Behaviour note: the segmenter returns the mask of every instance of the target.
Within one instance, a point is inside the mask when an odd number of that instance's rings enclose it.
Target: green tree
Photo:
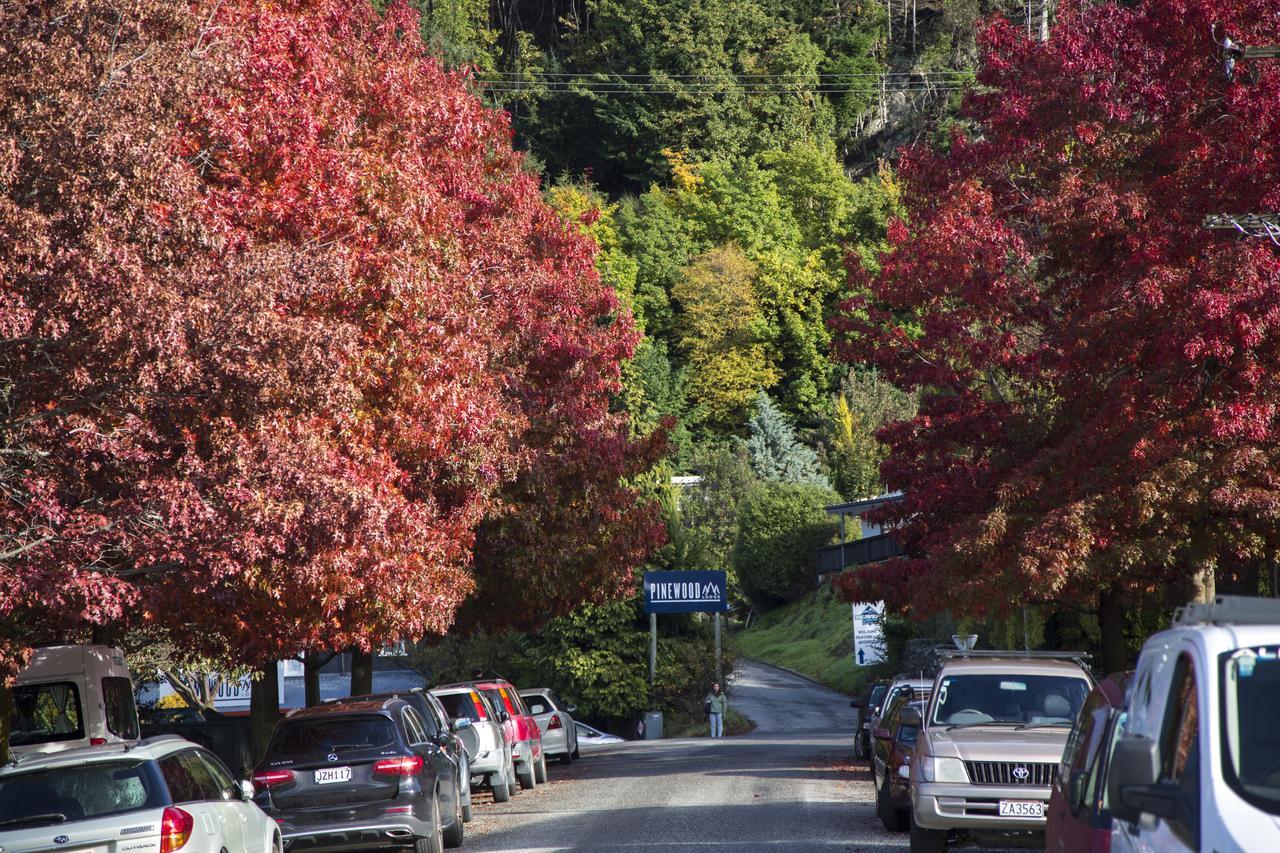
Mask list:
[[[689,392],[696,405],[691,414],[693,420],[710,428],[728,430],[741,423],[759,389],[775,383],[780,375],[771,362],[767,327],[753,286],[757,268],[736,245],[725,245],[700,255],[686,268],[673,293],[681,308],[679,324],[680,343],[689,363]]]
[[[687,470],[701,478],[700,482],[686,489],[682,498],[683,519],[688,526],[699,531],[704,545],[706,568],[732,571],[732,553],[738,530],[738,504],[757,481],[749,465],[745,443],[737,439],[705,443],[693,449]]]
[[[761,392],[756,399],[757,412],[749,423],[750,435],[746,443],[751,469],[759,479],[765,482],[803,483],[830,490],[830,484],[826,476],[821,472],[819,460],[815,451],[799,441],[785,415],[765,393]]]
[[[823,445],[823,454],[836,488],[847,501],[875,495],[883,491],[880,468],[889,450],[877,437],[878,430],[892,422],[909,419],[915,415],[917,404],[916,396],[904,392],[882,379],[874,368],[855,368],[848,371],[840,392],[835,396],[831,414],[826,421]]]
[[[808,591],[813,585],[813,551],[829,543],[835,535],[837,526],[825,513],[825,506],[839,502],[839,495],[814,483],[773,482],[756,485],[739,504],[738,535],[733,554],[733,562],[740,588],[757,610],[766,610],[793,601]]]

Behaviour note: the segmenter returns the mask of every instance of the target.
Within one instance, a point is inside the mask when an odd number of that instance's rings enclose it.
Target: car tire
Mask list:
[[[577,760],[581,758],[578,743],[577,745],[576,741],[571,755],[573,760]]]
[[[854,744],[854,758],[857,760],[865,760],[869,757],[860,732],[855,733]]]
[[[535,779],[538,784],[545,784],[547,780],[546,757],[545,753],[543,753],[540,758],[538,763],[535,767]]]
[[[567,752],[560,755],[559,760],[562,765],[571,765],[576,756],[573,752]]]
[[[490,787],[494,803],[503,803],[511,800],[511,789],[504,772],[499,778],[499,774],[494,774],[490,779]]]
[[[414,848],[414,853],[443,853],[443,842],[439,816],[439,804],[437,798],[433,796],[431,800],[432,822],[434,831],[431,837],[415,837]]]
[[[517,774],[516,766],[513,757],[508,764],[507,776],[506,776],[509,789],[513,799],[520,790],[519,778]]]
[[[519,785],[522,789],[531,790],[536,788],[537,783],[535,767],[530,763],[524,770],[517,769],[516,773]]]
[[[910,822],[910,853],[946,853],[949,848],[947,831],[927,829],[919,826],[912,815]]]
[[[890,795],[889,779],[887,775],[878,789],[876,807],[878,816],[887,830],[893,832],[901,832],[907,829],[907,814],[893,805]]]
[[[461,793],[458,789],[457,794],[455,813],[453,822],[448,827],[443,829],[442,836],[442,847],[451,849],[462,846],[465,837],[464,818],[461,800]]]

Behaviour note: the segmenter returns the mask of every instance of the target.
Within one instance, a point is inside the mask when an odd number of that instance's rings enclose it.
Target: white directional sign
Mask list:
[[[857,603],[852,605],[852,622],[854,645],[853,655],[858,666],[867,666],[885,661],[886,652],[883,628],[884,601],[873,603]]]

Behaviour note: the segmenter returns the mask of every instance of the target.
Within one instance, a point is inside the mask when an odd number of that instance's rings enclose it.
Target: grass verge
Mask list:
[[[664,737],[696,737],[709,735],[709,722],[700,713],[696,715],[676,715],[664,721]],[[727,712],[724,727],[725,736],[748,734],[756,728],[755,723],[732,707]]]
[[[838,691],[851,695],[859,692],[869,676],[868,668],[857,666],[850,653],[851,635],[851,617],[849,604],[838,599],[827,584],[802,600],[766,613],[753,627],[730,634],[730,642],[735,651],[743,656],[795,671]]]

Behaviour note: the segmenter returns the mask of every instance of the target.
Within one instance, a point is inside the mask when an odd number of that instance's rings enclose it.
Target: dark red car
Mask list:
[[[1050,799],[1046,809],[1045,846],[1047,853],[1109,853],[1112,821],[1107,799],[1107,777],[1112,753],[1125,719],[1125,693],[1133,672],[1111,675],[1095,686],[1083,705],[1065,749],[1062,763],[1052,786]]]
[[[888,706],[878,728],[873,731],[873,776],[875,780],[877,813],[886,829],[897,832],[907,830],[911,806],[911,792],[909,778],[909,769],[926,701],[911,700],[908,692]]]

